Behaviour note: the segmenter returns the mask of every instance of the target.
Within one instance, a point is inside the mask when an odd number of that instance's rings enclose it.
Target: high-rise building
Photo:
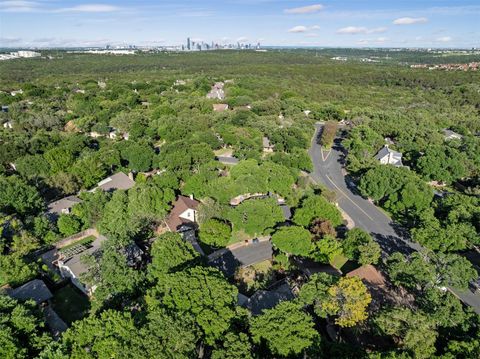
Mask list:
[[[191,50],[191,41],[189,37],[187,39],[187,49],[190,50]]]

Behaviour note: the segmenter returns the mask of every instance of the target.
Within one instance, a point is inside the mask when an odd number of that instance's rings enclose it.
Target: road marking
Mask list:
[[[372,221],[374,221],[372,217],[371,217],[359,206],[344,192],[336,185],[330,177],[330,176],[326,174],[327,179],[334,185],[337,190],[351,202],[362,212]]]
[[[327,155],[326,156],[325,158],[324,156],[324,152],[322,147],[320,147],[321,155],[323,163],[324,161],[325,163],[331,153],[332,151],[333,150],[329,150]]]

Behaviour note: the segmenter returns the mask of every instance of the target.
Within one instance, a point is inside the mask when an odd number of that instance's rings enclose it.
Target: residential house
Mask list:
[[[275,146],[271,144],[269,138],[264,136],[262,139],[263,150],[265,153],[269,153],[273,152],[274,147]]]
[[[207,95],[206,97],[209,99],[216,99],[221,100],[225,99],[224,84],[223,82],[217,82],[212,86],[211,90]]]
[[[13,127],[13,125],[11,121],[6,121],[8,122],[3,123],[3,127],[7,129],[12,129]]]
[[[390,149],[388,145],[385,145],[377,154],[375,157],[381,164],[385,164],[385,165],[389,164],[397,167],[401,167],[403,166],[402,159],[402,154],[399,152]]]
[[[223,104],[219,103],[221,104],[213,104],[213,111],[216,112],[223,112],[229,109],[229,108],[228,104]]]
[[[463,136],[449,129],[444,129],[443,131],[444,135],[444,139],[447,141],[452,140],[460,140],[464,137]]]
[[[89,134],[89,137],[93,138],[97,138],[105,136],[104,135],[100,133],[95,131],[91,131]]]
[[[3,105],[1,107],[1,112],[7,113],[9,109],[9,106]]]
[[[292,300],[296,297],[293,292],[288,283],[283,283],[275,288],[268,290],[259,290],[254,293],[242,306],[250,310],[253,315],[260,315],[265,310],[271,309],[283,301],[287,301]]]
[[[77,204],[82,202],[82,200],[75,196],[69,196],[53,202],[48,205],[46,214],[50,219],[55,220],[62,214],[70,214],[73,206]]]
[[[53,298],[53,294],[51,292],[42,280],[38,279],[33,280],[28,282],[17,288],[7,291],[7,294],[11,297],[21,301],[34,300],[38,306],[39,305],[48,301]]]
[[[55,264],[58,266],[60,273],[63,278],[70,278],[71,282],[84,293],[88,295],[92,295],[97,286],[83,283],[81,277],[89,272],[90,268],[83,260],[84,257],[90,255],[98,259],[101,255],[101,243],[107,238],[103,236],[97,236],[93,242],[87,243],[83,242],[58,251],[58,258]]]
[[[99,182],[97,186],[94,190],[99,189],[104,191],[109,192],[116,190],[127,190],[131,188],[135,185],[135,181],[133,179],[133,174],[127,175],[123,172],[119,172]]]
[[[10,92],[11,96],[15,97],[16,95],[21,94],[19,95],[23,94],[23,90],[21,89],[17,90],[15,90]]]
[[[179,196],[173,205],[173,208],[167,218],[165,222],[169,230],[173,232],[177,232],[180,226],[184,224],[193,224],[197,222],[197,209],[200,203],[193,198],[193,196],[188,197],[184,196]]]

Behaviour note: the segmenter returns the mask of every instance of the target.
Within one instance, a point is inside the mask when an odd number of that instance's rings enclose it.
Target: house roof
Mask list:
[[[282,204],[284,205],[280,205],[280,207],[283,213],[284,217],[284,219],[288,221],[289,220],[291,219],[292,215],[290,207],[288,205]]]
[[[290,287],[287,283],[285,283],[273,290],[259,290],[246,302],[245,306],[250,309],[253,315],[257,315],[261,314],[264,310],[273,308],[282,301],[290,300],[294,299],[294,295]]]
[[[199,202],[195,200],[185,196],[179,196],[173,205],[173,208],[167,218],[166,223],[168,227],[171,231],[177,231],[178,227],[185,223],[189,223],[190,221],[186,219],[181,218],[180,215],[186,211],[187,209],[191,209],[196,210],[199,204]]]
[[[83,201],[79,198],[75,196],[69,196],[53,202],[49,204],[47,209],[47,213],[52,214],[61,214],[64,209],[69,209],[74,206],[74,205],[82,202]]]
[[[213,104],[213,110],[217,112],[221,112],[222,111],[228,110],[229,107],[228,104]]]
[[[133,187],[135,183],[129,176],[122,172],[119,172],[105,179],[98,183],[97,187],[104,191],[119,190],[127,190]]]
[[[461,139],[463,136],[449,129],[444,129],[443,131],[445,139]]]
[[[10,293],[10,297],[20,300],[27,300],[32,299],[38,304],[42,303],[54,297],[48,288],[42,280],[36,279],[31,281],[19,287],[14,289]]]
[[[84,248],[84,250],[78,252],[69,258],[68,258],[63,261],[63,265],[69,268],[74,275],[77,278],[84,273],[88,272],[89,267],[81,260],[84,255],[91,255],[100,254],[101,244],[107,238],[103,236],[99,236],[88,246]]]
[[[358,268],[346,274],[348,277],[356,276],[358,277],[367,284],[379,287],[386,286],[386,280],[382,273],[377,270],[374,266],[369,264],[370,265],[365,265]]]
[[[272,147],[270,142],[269,138],[264,136],[262,139],[262,143],[264,148],[268,148]]]
[[[387,144],[379,151],[375,157],[376,159],[380,161],[386,158],[387,158],[387,164],[391,164],[397,166],[403,166],[402,161],[402,154],[389,148]]]

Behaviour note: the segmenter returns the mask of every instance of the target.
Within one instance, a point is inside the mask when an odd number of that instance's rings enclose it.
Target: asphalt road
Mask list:
[[[398,224],[394,223],[382,210],[378,208],[371,202],[361,197],[355,187],[350,184],[344,166],[345,155],[338,139],[330,151],[323,151],[317,140],[322,124],[317,124],[315,136],[312,140],[311,147],[309,151],[314,167],[311,177],[317,182],[323,184],[328,188],[337,194],[337,202],[339,206],[354,222],[355,226],[363,229],[371,233],[374,238],[380,245],[384,254],[390,254],[397,251],[406,254],[422,250],[420,245],[409,240],[407,235]],[[461,299],[463,302],[471,306],[480,315],[480,295],[472,293],[471,291],[460,291],[456,289],[449,288],[451,292]]]

